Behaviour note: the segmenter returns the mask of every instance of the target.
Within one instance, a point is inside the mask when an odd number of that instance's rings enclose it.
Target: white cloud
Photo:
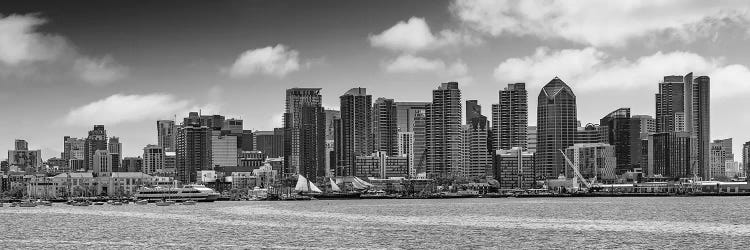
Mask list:
[[[538,48],[532,56],[520,58],[510,58],[499,64],[494,71],[494,76],[498,81],[507,82],[526,82],[532,85],[542,85],[557,75],[577,91],[620,90],[654,86],[658,82],[666,75],[683,74],[693,72],[697,75],[707,75],[711,78],[712,86],[711,91],[712,97],[718,98],[731,96],[743,93],[750,93],[750,84],[746,84],[746,79],[750,79],[750,71],[746,66],[735,64],[726,64],[722,58],[706,58],[694,53],[678,51],[667,53],[660,52],[633,60],[622,58],[613,58],[607,54],[594,48],[577,49],[554,51],[544,48]]]
[[[77,125],[88,126],[92,124],[104,124],[111,125],[123,123],[143,121],[160,119],[166,117],[170,117],[175,114],[184,113],[189,107],[190,101],[184,100],[180,100],[173,96],[168,94],[127,95],[120,94],[116,94],[106,98],[78,107],[71,109],[63,119],[63,122],[69,125]]]
[[[128,70],[127,68],[116,63],[114,61],[110,56],[106,56],[99,59],[94,59],[82,57],[76,60],[74,65],[74,69],[81,78],[83,80],[94,85],[104,85],[113,82],[122,78],[127,74]]]
[[[711,29],[731,23],[739,24],[741,28],[750,23],[750,6],[746,1],[740,0],[711,1],[697,0],[684,1],[680,0],[605,1],[595,0],[587,0],[565,1],[561,0],[541,1],[495,0],[456,0],[450,7],[455,16],[473,29],[495,36],[507,34],[522,36],[530,35],[544,39],[557,38],[597,47],[608,46],[625,46],[631,39],[653,36],[659,34],[668,34],[689,41],[699,36],[711,36]]]
[[[429,59],[408,54],[404,54],[390,61],[385,62],[382,66],[387,73],[432,73],[442,78],[449,78],[458,81],[463,84],[469,84],[473,79],[467,75],[468,73],[468,67],[464,62],[459,59],[452,63],[446,64],[443,60],[437,59]]]
[[[24,15],[11,15],[3,17],[0,13],[0,74],[4,76],[26,77],[49,78],[59,81],[61,73],[66,75],[71,74],[75,76],[75,80],[82,80],[93,85],[103,85],[123,78],[128,72],[127,68],[116,63],[110,55],[97,59],[82,55],[62,36],[38,32],[37,28],[48,21],[34,14]],[[44,77],[46,73],[55,77]]]
[[[273,47],[270,46],[246,51],[241,54],[229,68],[227,72],[231,77],[240,78],[258,74],[269,75],[279,77],[283,77],[290,73],[300,70],[299,52],[295,50],[289,49],[280,43]]]
[[[480,43],[478,39],[465,33],[449,30],[441,30],[437,36],[433,34],[424,18],[412,17],[405,22],[401,21],[390,28],[376,35],[370,35],[369,39],[371,46],[383,48],[395,51],[407,52],[412,53],[424,50],[436,49],[447,46],[463,44],[470,45]]]

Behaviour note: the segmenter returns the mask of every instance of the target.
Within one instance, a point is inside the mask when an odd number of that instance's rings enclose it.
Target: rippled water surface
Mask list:
[[[679,248],[750,248],[750,197],[681,197],[677,198],[593,198],[402,200],[301,201],[279,202],[225,202],[203,203],[193,206],[158,207],[152,204],[140,205],[72,207],[60,203],[50,207],[23,208],[3,206],[0,210],[0,249],[29,248],[178,248],[420,248]]]

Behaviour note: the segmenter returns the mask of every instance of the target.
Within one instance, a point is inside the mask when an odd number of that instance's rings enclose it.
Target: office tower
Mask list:
[[[341,118],[341,112],[338,110],[331,110],[327,109],[324,110],[325,114],[325,158],[326,174],[334,174],[330,171],[335,168],[337,163],[335,151],[335,127],[334,123]]]
[[[175,145],[176,141],[176,134],[177,128],[175,124],[175,121],[171,120],[157,120],[156,126],[157,128],[157,136],[158,146],[163,148],[165,151],[174,152],[176,147]]]
[[[572,145],[565,150],[566,155],[573,164],[578,166],[580,172],[583,178],[590,179],[594,177],[602,181],[611,183],[615,181],[616,177],[616,169],[617,163],[616,150],[615,146],[603,143],[583,143]],[[574,177],[574,172],[570,166],[566,164],[565,168],[566,176],[570,177]]]
[[[320,88],[294,88],[286,90],[286,105],[284,117],[284,171],[282,171],[283,177],[288,177],[294,174],[300,174],[313,181],[317,181],[317,178],[325,176],[325,115],[321,101]]]
[[[538,138],[537,126],[528,126],[527,129],[527,150],[531,153],[536,153],[537,150]]]
[[[270,158],[274,158],[283,157],[283,148],[284,142],[283,135],[284,131],[283,128],[276,128],[272,131],[254,131],[254,139],[255,147],[256,151],[260,151],[267,155]]]
[[[124,172],[141,172],[143,167],[143,160],[140,156],[138,157],[124,157],[122,161],[121,167],[121,171]]]
[[[111,163],[111,158],[109,153],[106,149],[104,150],[96,150],[92,156],[92,172],[99,176],[105,176],[112,172]]]
[[[213,130],[211,133],[211,158],[212,166],[217,167],[224,167],[237,166],[238,152],[237,141],[237,137],[232,135],[222,135],[221,131]]]
[[[478,100],[466,100],[466,121],[465,119],[466,124],[468,124],[475,118],[481,115],[482,115],[481,105],[478,104]]]
[[[575,143],[605,143],[609,144],[608,130],[608,126],[601,126],[597,124],[588,123],[585,127],[577,127],[576,130]]]
[[[212,130],[222,130],[225,122],[225,117],[220,115],[203,115],[199,112],[189,112],[189,115],[183,119],[183,126],[185,125],[196,124],[200,126],[205,126]]]
[[[237,136],[237,142],[238,152],[241,151],[254,151],[255,149],[255,136],[252,130],[242,130],[241,134],[234,135]]]
[[[325,130],[325,136],[326,140],[334,140],[334,120],[337,119],[341,118],[341,111],[337,110],[327,109],[324,110],[325,114],[325,123],[326,121]]]
[[[429,178],[446,178],[460,176],[462,172],[461,145],[461,117],[462,113],[461,94],[457,81],[456,82],[443,83],[436,89],[432,91],[433,102],[427,106],[426,119],[426,173]]]
[[[401,132],[414,132],[414,149],[411,151],[412,155],[406,157],[410,157],[414,160],[411,163],[414,176],[419,173],[425,173],[426,156],[426,123],[425,119],[426,115],[426,108],[429,102],[396,102],[397,123],[398,131]]]
[[[384,152],[388,156],[394,156],[398,155],[398,144],[397,107],[393,99],[378,98],[373,105],[373,112],[372,119],[373,123],[372,127],[373,131],[373,148],[375,151]]]
[[[463,151],[462,155],[464,159],[463,162],[463,176],[468,177],[473,177],[492,176],[493,170],[490,135],[490,128],[489,123],[486,117],[480,114],[479,116],[473,117],[470,123],[464,127],[462,139],[463,141],[462,145]]]
[[[636,131],[631,130],[631,125],[632,125],[629,108],[619,108],[600,119],[600,126],[604,127],[608,144],[614,146],[617,160],[617,166],[614,172],[619,175],[629,171],[633,171],[634,167],[633,164],[639,162],[640,158],[633,159],[633,148],[631,146],[633,142],[631,137],[635,136],[639,136],[639,133],[632,134]],[[640,141],[638,141],[636,149],[640,152]]]
[[[372,146],[372,99],[371,95],[366,95],[366,88],[352,88],[340,97],[340,109],[341,113],[340,126],[341,132],[338,134],[342,137],[336,139],[341,140],[339,157],[338,161],[340,166],[344,166],[345,175],[352,175],[364,177],[366,173],[355,168],[354,163],[356,156],[368,156],[374,151]]]
[[[746,176],[750,176],[750,141],[743,143],[742,152],[742,160],[743,168],[746,174]]]
[[[648,165],[646,175],[650,177],[661,176],[675,179],[684,178],[693,178],[695,169],[693,166],[698,163],[695,159],[695,154],[691,151],[695,149],[694,144],[695,137],[687,132],[667,132],[665,133],[656,133],[649,136],[648,143]]]
[[[407,158],[408,162],[409,177],[412,178],[416,176],[415,162],[414,145],[414,132],[398,132],[398,149],[397,156],[403,156]]]
[[[408,177],[408,161],[407,157],[401,156],[388,156],[382,152],[375,152],[366,156],[359,156],[355,157],[355,168],[359,170],[362,176],[368,177],[372,178],[372,177],[385,179],[393,177],[397,177],[404,178]]]
[[[563,173],[565,164],[564,159],[560,151],[572,146],[576,140],[576,134],[578,125],[577,116],[576,97],[572,90],[559,78],[555,77],[542,88],[538,97],[537,117],[537,128],[538,136],[537,151],[535,156],[537,171],[542,178],[557,178],[559,174]]]
[[[237,135],[237,134],[241,134],[243,130],[243,120],[241,119],[229,118],[231,119],[225,119],[223,122],[222,128],[221,129],[222,131],[226,131],[226,133]]]
[[[631,143],[630,145],[631,161],[633,168],[639,168],[642,170],[647,167],[648,151],[647,142],[648,144],[648,135],[655,133],[655,121],[652,116],[644,115],[632,115],[630,121],[630,135]]]
[[[8,166],[15,166],[19,167],[21,171],[32,172],[36,172],[41,171],[42,163],[41,150],[28,150],[28,143],[24,140],[20,140],[16,139],[15,142],[15,146],[14,150],[8,150]]]
[[[164,152],[163,175],[165,176],[174,177],[176,172],[176,162],[177,164],[176,157],[176,152]]]
[[[15,142],[15,150],[28,150],[28,142],[24,140],[16,139]]]
[[[104,129],[104,125],[94,125],[93,130],[89,131],[85,143],[85,149],[84,153],[85,161],[85,170],[90,172],[93,168],[94,158],[93,160],[94,153],[98,150],[107,150],[107,141],[106,130]]]
[[[534,164],[534,154],[524,150],[518,147],[514,147],[509,150],[497,150],[495,154],[494,167],[494,177],[499,183],[501,189],[531,189],[535,187],[536,176]]]
[[[121,154],[122,152],[122,144],[119,140],[119,137],[110,137],[107,145],[109,154],[110,153]]]
[[[695,172],[698,176],[706,177],[710,176],[709,156],[710,152],[709,146],[710,142],[710,79],[706,76],[693,77],[692,72],[684,76],[665,76],[662,82],[659,83],[659,91],[656,95],[656,133],[673,132],[687,132],[696,139],[692,141],[694,149],[690,152],[694,154],[692,158],[698,162],[694,164],[689,164],[696,169],[690,172]]]
[[[176,159],[177,163],[176,170],[176,179],[185,184],[193,183],[197,181],[197,171],[212,169],[211,158],[211,129],[206,126],[202,126],[198,123],[184,124],[178,128],[176,144]]]
[[[153,175],[159,175],[164,172],[164,150],[161,146],[155,145],[150,144],[143,148],[143,159],[142,172],[146,174]]]
[[[718,178],[725,176],[725,170],[726,162],[729,161],[734,162],[734,157],[732,149],[732,137],[727,139],[722,139],[714,140],[710,145],[710,166],[709,175],[705,177],[708,180]],[[726,177],[732,177],[731,175]]]
[[[493,145],[495,149],[503,149],[508,150],[514,147],[528,148],[528,94],[525,88],[525,83],[510,84],[502,90],[499,91],[499,103],[492,106]]]

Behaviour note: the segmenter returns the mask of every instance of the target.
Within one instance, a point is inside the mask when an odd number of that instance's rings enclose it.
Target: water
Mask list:
[[[134,248],[279,248],[581,248],[748,248],[750,241],[750,197],[677,197],[672,198],[592,198],[399,200],[301,201],[277,202],[225,202],[203,203],[193,206],[158,207],[152,204],[146,205],[100,206],[78,207],[56,204],[52,207],[20,208],[0,207],[0,249],[30,248]]]

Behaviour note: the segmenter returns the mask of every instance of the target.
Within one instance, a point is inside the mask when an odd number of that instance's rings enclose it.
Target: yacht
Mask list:
[[[162,187],[146,188],[140,188],[135,195],[135,199],[151,201],[172,200],[178,201],[191,200],[205,202],[211,202],[216,200],[219,198],[220,194],[212,189],[201,185],[191,184],[193,185],[186,185],[181,188]]]

